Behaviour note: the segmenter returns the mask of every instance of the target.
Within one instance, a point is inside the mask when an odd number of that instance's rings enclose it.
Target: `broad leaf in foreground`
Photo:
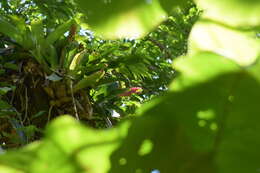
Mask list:
[[[201,51],[211,51],[215,53],[226,57],[235,61],[242,66],[247,66],[253,64],[256,60],[260,53],[260,40],[255,37],[255,32],[244,32],[237,30],[228,28],[210,21],[205,21],[201,20],[196,23],[192,30],[189,40],[189,54],[193,55]]]
[[[119,0],[105,1],[97,0],[99,1],[94,1],[76,0],[76,2],[83,11],[88,18],[87,24],[88,22],[93,30],[98,33],[108,38],[128,37],[129,38],[137,38],[142,36],[153,28],[166,18],[166,13],[161,6],[159,0],[146,1],[148,0],[133,0],[123,1]]]
[[[203,173],[213,172],[222,173],[237,172],[235,173],[256,172],[259,168],[258,158],[259,154],[257,148],[260,144],[260,139],[258,136],[260,129],[258,124],[260,120],[259,116],[260,85],[260,81],[256,74],[260,71],[259,63],[249,69],[245,69],[237,65],[224,57],[210,53],[196,54],[196,58],[192,57],[181,60],[176,65],[177,69],[181,69],[180,74],[173,82],[171,91],[164,97],[155,100],[147,105],[140,111],[143,115],[133,123],[126,138],[119,149],[114,152],[112,156],[112,166],[111,173],[127,172],[150,172],[155,169],[160,170],[160,172]],[[148,140],[152,144],[149,151],[144,155],[140,154],[140,150],[144,147],[143,143]],[[147,133],[140,133],[143,131]]]
[[[195,0],[196,4],[202,9],[204,10],[204,17],[207,18],[218,21],[218,22],[237,27],[245,28],[259,26],[260,22],[259,9],[260,11],[260,1],[258,0],[209,0]]]
[[[24,148],[17,151],[10,151],[6,154],[0,156],[0,172],[11,171],[14,173],[26,173],[30,172],[45,173],[78,173],[85,172],[98,173],[107,172],[110,167],[109,157],[111,154],[118,146],[126,134],[128,126],[128,124],[124,124],[118,128],[104,131],[101,131],[90,129],[82,125],[70,116],[62,116],[55,121],[46,129],[46,137],[39,143],[34,143]]]

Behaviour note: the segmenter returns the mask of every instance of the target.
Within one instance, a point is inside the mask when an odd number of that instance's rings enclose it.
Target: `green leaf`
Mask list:
[[[41,47],[41,51],[43,55],[46,60],[51,66],[51,68],[56,69],[58,65],[58,58],[57,51],[55,47],[53,45],[49,44],[50,45],[43,45],[45,46]]]
[[[10,87],[0,87],[0,95],[4,95],[8,92],[14,89]]]
[[[0,156],[0,171],[5,173],[6,171],[10,171],[10,173],[25,173],[29,172],[30,168],[29,164],[27,163],[32,163],[32,162],[36,157],[36,152],[35,152],[39,147],[41,143],[37,142],[38,143],[34,142],[36,143],[31,143],[31,144],[19,150],[19,152],[16,151],[18,150],[9,150],[8,153]]]
[[[17,65],[13,63],[6,63],[2,65],[4,66],[2,67],[13,70],[18,71],[19,69],[18,65]]]
[[[71,65],[73,60],[76,56],[78,52],[78,45],[76,44],[73,43],[75,42],[70,42],[72,43],[68,43],[70,44],[66,46],[65,49],[62,50],[64,58],[64,61],[62,65],[65,68],[70,68],[70,64]],[[59,62],[62,63],[62,61]],[[81,64],[84,65],[86,64]],[[86,59],[88,59],[87,57]]]
[[[124,124],[116,129],[112,129],[107,131],[100,131],[87,128],[77,122],[73,119],[68,116],[66,117],[62,117],[54,122],[49,127],[46,132],[49,139],[57,146],[59,150],[63,151],[64,155],[74,160],[78,164],[74,164],[74,166],[79,166],[86,172],[90,171],[96,173],[107,172],[110,166],[109,160],[109,156],[111,152],[115,150],[122,139],[126,135],[125,132],[129,124]],[[64,143],[64,137],[69,140]],[[57,171],[59,168],[57,165]],[[52,159],[55,160],[55,158]]]
[[[51,45],[61,37],[65,32],[69,31],[70,28],[74,22],[74,20],[70,20],[60,25],[52,32],[47,36],[46,41],[46,45]]]
[[[44,37],[44,35],[43,24],[41,20],[34,20],[33,22],[32,20],[31,27],[31,31],[33,35],[36,39],[36,41],[37,43],[35,44],[39,44],[43,43]]]
[[[205,21],[201,20],[202,21],[197,22],[193,28],[189,40],[189,54],[193,55],[201,51],[210,51],[215,53],[226,57],[233,60],[242,66],[247,66],[253,64],[256,60],[260,54],[260,50],[259,43],[260,45],[260,40],[255,37],[255,32],[244,32],[228,28],[209,21]]]
[[[94,1],[76,0],[76,2],[83,11],[88,18],[87,23],[89,23],[92,29],[98,33],[108,38],[128,37],[129,38],[137,38],[142,36],[153,28],[166,18],[166,14],[162,8],[159,1],[157,0],[148,1],[144,0],[135,0],[123,1],[119,0],[109,1]]]
[[[212,19],[224,24],[234,26],[245,27],[258,26],[260,23],[260,18],[259,14],[260,6],[260,1],[256,0],[227,0],[229,1],[223,0],[195,0],[198,6],[204,10],[203,15],[206,18]]]
[[[0,76],[4,74],[5,74],[5,70],[4,69],[0,69]]]
[[[16,41],[21,44],[22,42],[21,32],[13,25],[7,21],[2,18],[0,18],[0,32],[8,36]]]
[[[42,116],[47,114],[47,112],[45,111],[39,111],[39,112],[31,116],[33,117],[30,119],[34,119]]]
[[[12,107],[12,106],[7,103],[7,102],[0,99],[0,112],[2,108],[3,109],[8,109]]]
[[[85,77],[78,82],[73,88],[73,91],[76,92],[81,89],[92,86],[96,86],[94,85],[103,77],[105,73],[104,70],[100,70],[100,71],[94,73],[90,75]]]
[[[17,169],[14,169],[14,168],[3,165],[0,165],[0,170],[4,172],[5,173],[26,173]]]
[[[30,51],[31,53],[38,62],[38,63],[43,64],[47,64],[44,58],[43,57],[42,52],[41,54],[42,46],[40,45],[36,45],[36,48]]]
[[[187,61],[187,57],[183,58],[179,58],[174,61],[173,66],[175,70],[179,71],[183,74],[179,76],[178,75],[178,79],[171,83],[170,87],[169,87],[171,90],[178,91],[203,83],[207,82],[208,80],[227,73],[233,73],[237,71],[239,71],[240,67],[236,64],[234,62],[230,61],[226,58],[211,52],[200,52],[197,54],[195,54],[192,58],[188,57],[190,58],[188,64]],[[194,68],[194,67],[198,67],[199,68]]]
[[[10,17],[12,22],[21,33],[25,33],[26,31],[26,24],[25,19],[16,15],[10,15]]]
[[[82,63],[83,61],[87,62],[88,60],[88,55],[87,50],[85,50],[81,52],[76,54],[73,58],[70,64],[69,69],[71,70],[75,70],[78,66],[82,64],[82,65],[86,65]]]

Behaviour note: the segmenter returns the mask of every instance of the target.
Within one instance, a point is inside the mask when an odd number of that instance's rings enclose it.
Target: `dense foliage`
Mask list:
[[[96,35],[86,27],[84,30],[85,23],[81,22],[82,18],[73,16],[83,16],[75,11],[76,7],[68,2],[50,2],[46,3],[27,1],[5,1],[2,5],[1,30],[1,80],[1,89],[3,93],[1,97],[1,108],[2,134],[1,142],[5,144],[5,148],[19,146],[39,138],[42,134],[42,128],[53,118],[59,115],[70,114],[93,127],[98,128],[110,127],[116,124],[121,119],[127,118],[132,115],[140,104],[165,91],[175,72],[171,66],[172,59],[187,52],[187,38],[192,25],[198,16],[198,12],[192,4],[187,4],[186,8],[181,9],[177,12],[173,12],[171,17],[142,39],[122,38],[115,40],[106,40]],[[49,13],[50,8],[56,13]]]
[[[117,173],[148,173],[152,172],[201,173],[232,173],[259,172],[258,149],[260,142],[258,138],[259,128],[258,121],[260,93],[259,62],[259,40],[256,35],[260,25],[258,12],[260,5],[259,1],[223,0],[194,0],[203,13],[199,18],[200,12],[192,2],[163,0],[145,1],[141,0],[119,1],[87,1],[81,0],[69,1],[52,1],[44,3],[40,1],[10,1],[6,0],[1,3],[0,32],[1,75],[0,98],[1,139],[8,143],[8,148],[20,146],[36,139],[44,134],[44,138],[19,149],[8,151],[0,157],[0,171],[5,172],[51,172],[74,173],[82,172],[101,173],[106,172]],[[101,130],[85,127],[86,123],[96,128],[113,127]],[[121,119],[113,118],[113,112],[119,112]],[[45,133],[41,129],[48,123]],[[58,117],[63,114],[73,115]],[[136,107],[140,107],[136,112]]]

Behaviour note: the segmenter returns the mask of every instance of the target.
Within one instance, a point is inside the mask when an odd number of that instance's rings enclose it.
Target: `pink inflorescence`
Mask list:
[[[142,92],[142,88],[140,87],[131,87],[129,90],[121,94],[118,95],[121,96],[129,96],[135,93],[138,94]]]

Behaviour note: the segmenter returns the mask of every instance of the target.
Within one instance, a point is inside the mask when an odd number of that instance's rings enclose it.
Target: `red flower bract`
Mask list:
[[[137,94],[142,92],[142,88],[140,87],[132,87],[127,91],[118,95],[119,96],[129,96],[135,93]]]

